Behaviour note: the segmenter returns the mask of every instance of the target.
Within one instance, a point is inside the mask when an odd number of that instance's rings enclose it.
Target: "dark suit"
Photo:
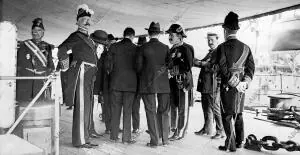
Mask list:
[[[73,33],[59,46],[58,57],[62,64],[69,57],[67,51],[71,49],[73,56],[73,61],[72,61],[68,71],[67,97],[66,100],[67,105],[74,105],[73,119],[72,134],[72,144],[75,146],[83,145],[89,142],[89,132],[90,118],[92,113],[93,95],[93,87],[96,73],[97,69],[97,63],[96,48],[94,44],[91,39],[89,39],[88,35],[78,31]]]
[[[189,103],[190,105],[192,99],[189,94],[191,94],[193,83],[191,69],[193,62],[193,56],[190,48],[185,45],[182,45],[178,46],[173,46],[170,51],[169,56],[169,60],[170,58],[168,65],[169,65],[170,73],[172,77],[169,80],[171,91],[171,104],[178,107],[178,118],[177,129],[173,136],[171,136],[175,138],[178,137],[183,138],[187,129],[189,112]],[[190,92],[184,92],[183,89],[185,89]]]
[[[139,92],[142,96],[145,105],[145,109],[147,118],[148,127],[150,134],[151,139],[150,143],[154,145],[158,145],[158,136],[161,137],[164,143],[167,143],[168,139],[169,131],[169,115],[170,105],[169,98],[170,88],[168,79],[167,66],[167,55],[169,52],[169,47],[158,40],[159,39],[152,38],[150,41],[142,45],[138,53],[137,61],[137,65],[140,77]],[[157,94],[158,106],[157,113],[156,117],[156,98],[155,94]]]
[[[47,43],[43,41],[37,43],[32,40],[25,40],[27,41],[21,42],[20,47],[17,52],[17,76],[47,76],[54,70],[54,66],[52,58],[52,51],[53,45]],[[40,90],[43,86],[45,80],[16,80],[16,100],[19,102],[28,102],[32,100]],[[49,84],[49,86],[40,97],[39,100],[50,100],[51,95],[50,92],[51,88]],[[39,52],[35,52],[30,49],[34,49],[38,47]],[[45,72],[41,74],[37,74],[32,70],[36,70],[38,72]]]
[[[230,37],[225,42],[218,46],[217,51],[217,57],[218,55],[217,62],[220,66],[221,84],[221,98],[223,107],[222,116],[223,123],[225,132],[227,137],[225,142],[225,146],[229,145],[229,149],[234,150],[236,149],[236,144],[241,144],[244,138],[244,127],[242,115],[244,103],[245,94],[238,92],[236,88],[230,85],[229,86],[229,82],[232,77],[234,72],[238,72],[240,81],[245,81],[250,82],[254,76],[255,66],[252,54],[250,48],[246,45],[238,40],[234,37]],[[242,68],[239,68],[235,70],[232,70],[233,65],[241,56],[244,50],[244,49],[249,50],[248,54]],[[235,117],[236,119],[234,126],[231,122]],[[235,130],[235,132],[232,131]]]
[[[205,122],[204,123],[203,129],[205,133],[210,134],[211,134],[212,130],[213,119],[215,119],[216,123],[216,129],[218,134],[222,134],[223,128],[221,115],[220,102],[220,95],[219,88],[217,85],[217,73],[218,69],[217,65],[211,64],[211,60],[216,58],[216,50],[209,50],[209,53],[201,60],[194,59],[200,63],[194,66],[198,67],[201,68],[201,69],[198,80],[197,91],[202,93],[201,94],[202,106],[204,117]],[[207,62],[204,65],[203,62]]]
[[[94,94],[97,95],[101,94],[103,96],[104,102],[102,108],[102,120],[103,118],[105,123],[106,129],[106,131],[110,131],[111,129],[111,104],[112,106],[111,99],[111,92],[109,86],[110,79],[110,75],[108,74],[107,69],[105,66],[106,62],[106,58],[108,54],[108,51],[105,47],[105,49],[101,55],[99,60],[98,61],[98,69],[95,84]]]
[[[123,108],[123,133],[122,142],[129,142],[131,139],[131,121],[132,105],[134,100],[134,96],[136,92],[137,82],[136,72],[135,67],[135,61],[136,51],[137,45],[133,44],[131,40],[126,38],[121,41],[110,46],[109,53],[112,56],[107,58],[111,58],[110,62],[113,64],[109,66],[111,66],[112,70],[108,72],[110,72],[110,88],[112,92],[112,114],[113,112],[111,126],[112,129],[110,138],[113,140],[117,139],[119,131],[120,118],[122,106]]]

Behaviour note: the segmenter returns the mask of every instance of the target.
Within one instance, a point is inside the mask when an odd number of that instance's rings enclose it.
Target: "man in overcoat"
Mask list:
[[[168,144],[169,126],[169,119],[170,103],[169,98],[170,88],[168,79],[167,64],[167,58],[169,51],[169,47],[158,40],[159,35],[161,32],[159,23],[152,22],[147,30],[150,38],[149,42],[142,45],[138,53],[137,63],[138,71],[140,76],[139,87],[139,93],[141,94],[145,107],[147,119],[148,128],[150,136],[150,143],[147,144],[147,146],[152,147],[156,147],[158,144],[159,137],[161,137],[163,146]],[[156,113],[156,102],[158,102],[158,107]]]
[[[135,143],[131,136],[131,120],[132,106],[134,98],[136,91],[137,81],[135,65],[136,49],[137,47],[132,41],[135,35],[134,29],[130,27],[126,27],[123,34],[124,39],[119,42],[112,44],[109,49],[109,55],[107,56],[109,67],[111,70],[108,71],[110,75],[110,84],[112,104],[111,108],[112,108],[111,133],[109,138],[113,141],[117,141],[118,137],[120,121],[121,111],[123,107],[123,129],[122,142],[126,144],[131,144]]]

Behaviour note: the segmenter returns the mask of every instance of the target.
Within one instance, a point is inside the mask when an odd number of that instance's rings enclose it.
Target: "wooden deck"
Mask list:
[[[194,135],[194,131],[198,131],[203,125],[203,116],[201,107],[201,103],[197,103],[191,108],[190,115],[190,120],[188,132],[186,138],[180,141],[170,142],[170,145],[166,146],[160,146],[156,148],[151,148],[144,146],[150,140],[149,136],[145,131],[138,135],[134,135],[137,141],[135,144],[129,145],[122,144],[121,141],[117,143],[113,143],[109,141],[109,135],[105,135],[98,139],[93,139],[92,142],[100,145],[98,147],[91,149],[80,149],[72,147],[71,142],[72,111],[65,110],[66,106],[62,106],[60,128],[61,128],[60,137],[60,154],[63,155],[195,155],[203,154],[206,155],[226,155],[230,154],[243,155],[250,155],[254,154],[259,155],[265,154],[280,155],[293,155],[300,154],[299,152],[287,152],[286,150],[270,151],[264,150],[261,152],[250,151],[243,148],[234,153],[224,152],[217,150],[218,146],[224,144],[224,139],[212,140],[207,136],[198,136]],[[276,125],[271,123],[257,120],[253,118],[254,114],[244,113],[245,128],[246,136],[252,133],[256,135],[260,139],[264,136],[269,135],[276,136],[281,141],[285,141],[289,140],[289,136],[294,141],[300,143],[300,132],[295,129]],[[98,109],[96,104],[94,114],[96,129],[98,133],[104,133],[104,123],[100,121],[98,116],[101,111],[100,105]],[[141,127],[143,131],[147,129],[146,122],[146,118],[143,104],[141,104]]]

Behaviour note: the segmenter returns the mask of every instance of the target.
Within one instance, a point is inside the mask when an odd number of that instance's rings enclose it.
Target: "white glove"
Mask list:
[[[245,93],[245,92],[247,88],[247,84],[248,86],[247,82],[240,82],[236,87],[236,88],[238,91],[239,92]]]
[[[238,91],[239,92],[245,93],[244,92],[244,90],[242,85],[244,85],[240,82],[236,87],[236,88]]]
[[[244,90],[248,89],[248,83],[246,82],[239,82],[242,83],[242,89],[244,89]]]
[[[67,68],[65,69],[61,69],[62,72],[65,72],[69,69]]]

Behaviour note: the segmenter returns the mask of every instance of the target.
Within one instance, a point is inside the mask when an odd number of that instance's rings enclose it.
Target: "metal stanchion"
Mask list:
[[[59,95],[55,94],[55,105],[54,118],[55,124],[54,135],[55,133],[54,138],[55,138],[54,143],[54,147],[56,151],[55,150],[55,155],[59,155],[59,131],[60,133],[59,125],[60,109],[60,105],[58,100],[58,96]],[[58,79],[54,79],[53,82],[53,84],[56,91],[57,86],[57,82],[56,80]]]
[[[19,117],[8,131],[6,134],[11,134],[30,109],[35,103],[48,86],[51,81],[56,89],[57,85],[55,74],[53,74],[47,77],[24,77],[6,76],[0,76],[0,80],[17,80],[36,79],[34,80],[41,79],[47,79],[40,91],[38,93],[28,105],[23,112]],[[54,141],[55,155],[59,155],[59,121],[60,113],[59,111],[60,107],[57,94],[55,94],[55,103],[54,108],[55,106],[54,115],[54,136],[55,140]]]
[[[6,134],[11,134],[12,132],[20,122],[29,110],[34,104],[40,96],[48,86],[48,85],[51,81],[52,80],[51,77],[47,77],[48,79],[44,85],[39,92],[29,104],[23,112],[19,117],[8,131]],[[16,78],[15,76],[14,78]]]

